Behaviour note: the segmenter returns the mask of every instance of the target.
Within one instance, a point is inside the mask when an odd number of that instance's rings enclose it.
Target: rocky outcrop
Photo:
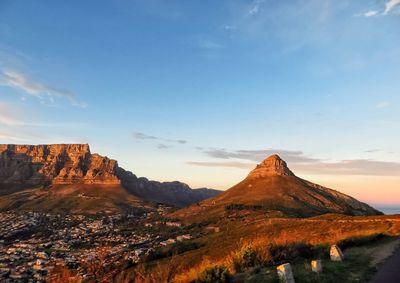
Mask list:
[[[0,184],[9,184],[15,186],[19,185],[24,187],[33,186],[82,183],[85,184],[119,184],[120,180],[116,177],[115,172],[118,166],[117,161],[95,154],[91,154],[90,149],[88,144],[55,144],[51,145],[0,145]]]
[[[293,172],[288,168],[286,162],[283,160],[277,155],[272,155],[266,159],[256,166],[256,168],[249,173],[248,178],[254,178],[254,179],[267,177],[270,176],[294,176]]]
[[[122,185],[129,193],[147,201],[156,202],[181,207],[189,205],[217,195],[221,191],[206,189],[192,189],[186,184],[179,182],[163,182],[151,181],[145,178],[139,178],[134,174],[119,167],[117,161],[96,154],[92,154],[88,144],[54,144],[52,145],[0,145],[0,195],[15,192],[27,188],[54,185],[70,185],[74,184],[91,185]]]

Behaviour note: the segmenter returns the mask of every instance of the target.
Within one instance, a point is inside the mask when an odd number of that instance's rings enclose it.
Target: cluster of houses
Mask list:
[[[49,258],[48,254],[42,251],[34,250],[35,245],[29,241],[20,243],[18,242],[6,248],[4,244],[0,245],[0,282],[19,282],[29,278],[35,279],[35,282],[44,282],[47,271],[44,267],[48,264]]]
[[[139,261],[141,256],[156,248],[192,239],[192,235],[181,232],[181,223],[175,222],[151,221],[147,215],[136,217],[129,215],[109,215],[97,216],[48,214],[26,212],[24,213],[12,212],[8,213],[0,213],[0,282],[45,282],[46,278],[57,265],[63,265],[75,270],[84,279],[87,275],[82,267],[82,263],[97,257],[96,253],[103,248],[107,250],[107,259],[103,264],[122,264],[128,261],[134,263]],[[169,227],[173,232],[169,235],[161,232],[167,230],[162,227]]]
[[[21,233],[29,231],[31,228],[36,226],[38,222],[38,214],[36,213],[31,212],[24,214],[16,215],[12,213],[0,213],[0,232],[1,238],[11,237],[16,234],[21,234]]]

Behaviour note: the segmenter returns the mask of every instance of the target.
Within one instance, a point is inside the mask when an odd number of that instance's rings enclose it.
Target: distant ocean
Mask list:
[[[375,208],[382,212],[386,214],[400,214],[400,206],[398,207],[380,207],[379,206],[375,207]]]

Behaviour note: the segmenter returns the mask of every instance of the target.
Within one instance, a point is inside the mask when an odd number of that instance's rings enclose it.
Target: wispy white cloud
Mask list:
[[[19,122],[9,111],[7,107],[2,103],[0,103],[0,124],[6,125],[8,126],[17,125]]]
[[[141,140],[155,140],[159,139],[158,137],[145,134],[141,132],[134,132],[133,135],[134,139]]]
[[[377,16],[379,15],[379,11],[375,10],[371,10],[363,13],[361,13],[354,15],[357,17],[372,17]]]
[[[369,11],[356,14],[355,15],[355,16],[360,17],[373,17],[381,15],[385,16],[393,12],[400,4],[400,0],[387,0],[385,4],[385,7],[381,9],[377,9],[369,10]]]
[[[25,115],[28,114],[26,110],[22,109],[22,108],[9,103],[4,102],[0,102],[0,125],[11,127],[18,126],[22,126],[26,124],[25,119]],[[31,121],[29,122],[32,122],[32,118]]]
[[[190,161],[186,163],[193,166],[212,167],[224,167],[233,168],[246,169],[248,170],[254,167],[254,164],[252,163],[238,162],[232,161],[218,162],[214,162],[194,161]]]
[[[249,161],[258,162],[262,160],[268,156],[275,154],[279,155],[287,161],[290,162],[302,163],[306,163],[318,161],[318,159],[315,159],[305,156],[302,151],[298,151],[277,149],[248,150],[239,150],[231,151],[224,149],[210,149],[203,151],[207,156],[215,158],[224,159],[240,159]]]
[[[323,160],[307,156],[301,151],[284,150],[278,149],[254,150],[238,150],[230,151],[223,149],[204,150],[203,153],[210,157],[217,159],[222,159],[225,161],[191,161],[187,163],[195,166],[218,167],[226,167],[244,169],[254,168],[256,163],[260,162],[268,156],[274,154],[279,154],[295,171],[311,174],[342,175],[386,176],[396,176],[400,175],[400,163],[367,159],[359,159],[332,161]]]
[[[252,1],[231,1],[235,3],[230,5],[230,17],[226,24],[235,27],[235,33],[240,40],[244,34],[246,38],[266,41],[266,48],[272,40],[282,44],[282,52],[288,53],[288,50],[296,51],[312,43],[320,45],[334,35],[328,30],[331,26],[333,15],[336,11],[330,1],[306,0],[308,1],[296,1],[289,5],[283,1],[273,1],[256,0]]]
[[[301,164],[293,165],[299,170],[311,172],[315,174],[349,175],[379,176],[400,176],[400,163],[396,162],[391,162],[375,160],[367,159],[355,159],[353,160],[343,160],[336,162],[319,162],[312,164]]]
[[[400,0],[388,0],[385,5],[384,15],[386,15],[392,11],[398,6],[400,5]]]
[[[169,143],[182,144],[182,145],[187,143],[187,141],[182,139],[170,139],[147,134],[140,132],[134,132],[133,134],[133,138],[136,140],[143,140],[156,141],[160,141]],[[161,149],[165,149],[166,147],[166,145],[162,144],[158,144],[158,148]]]
[[[23,141],[24,139],[15,135],[0,131],[0,139],[5,139],[19,141]]]
[[[391,103],[387,101],[383,101],[381,102],[376,105],[377,106],[375,107],[380,109],[389,107],[391,104]]]
[[[380,152],[380,150],[378,149],[370,149],[368,150],[363,151],[366,153],[373,153]]]
[[[3,70],[0,74],[0,84],[11,87],[15,89],[21,90],[28,95],[35,97],[41,100],[43,100],[46,96],[52,103],[55,98],[65,98],[69,100],[72,105],[84,108],[87,106],[86,104],[78,101],[73,93],[69,91],[60,89],[37,82],[29,78],[24,74],[20,72],[13,70]]]
[[[26,64],[28,62],[32,62],[32,57],[28,55],[28,54],[16,49],[8,47],[4,47],[6,46],[0,44],[0,68],[5,70],[8,66],[12,66],[17,69],[22,69],[27,67]],[[11,30],[8,31],[11,32]]]
[[[84,123],[65,122],[44,122],[36,119],[32,119],[32,116],[36,117],[37,115],[24,107],[21,107],[10,103],[0,102],[0,126],[4,126],[14,130],[18,128],[27,127],[55,127],[74,128],[81,127],[85,125]]]
[[[171,145],[159,144],[157,146],[158,149],[168,149],[172,147]]]
[[[365,13],[364,14],[365,17],[371,17],[375,16],[379,14],[379,12],[375,10],[370,10],[372,11],[369,11]]]
[[[222,28],[225,30],[229,30],[227,31],[231,30],[232,31],[237,29],[237,26],[233,25],[224,25]]]
[[[247,16],[253,16],[259,13],[261,8],[261,5],[266,1],[264,0],[254,0],[250,8],[247,13]]]
[[[224,48],[224,46],[216,42],[211,40],[201,39],[199,42],[199,47],[203,49],[220,49]]]

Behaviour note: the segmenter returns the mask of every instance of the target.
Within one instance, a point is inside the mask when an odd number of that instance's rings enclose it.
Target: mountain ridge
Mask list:
[[[15,193],[28,188],[49,187],[56,189],[62,186],[79,185],[87,188],[93,185],[122,187],[129,193],[145,201],[154,202],[180,207],[186,206],[204,199],[208,197],[217,195],[220,191],[209,189],[193,190],[186,184],[179,182],[162,182],[152,181],[142,177],[138,177],[131,172],[119,167],[117,161],[90,151],[90,146],[86,144],[60,144],[30,145],[0,144],[0,195]]]
[[[0,149],[1,158],[0,163],[1,173],[0,178],[0,182],[4,184],[17,184],[40,185],[44,183],[57,185],[62,184],[73,184],[79,182],[85,184],[120,184],[120,181],[116,178],[115,173],[118,165],[116,161],[96,154],[91,154],[90,149],[88,144],[61,144],[39,145],[9,145],[1,144]]]
[[[221,194],[217,196],[203,201],[197,205],[193,205],[175,212],[172,216],[187,218],[198,219],[214,217],[226,217],[227,215],[245,211],[256,211],[265,213],[272,217],[309,217],[316,216],[328,213],[333,213],[353,215],[378,215],[382,213],[350,196],[297,177],[287,166],[286,162],[277,155],[272,155],[260,163],[248,174],[246,178]]]

